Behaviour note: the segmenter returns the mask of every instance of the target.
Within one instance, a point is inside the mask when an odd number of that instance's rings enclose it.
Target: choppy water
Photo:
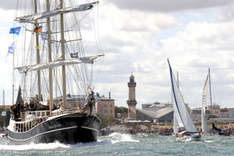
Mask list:
[[[0,156],[234,156],[234,137],[216,136],[211,136],[203,137],[203,140],[199,142],[176,142],[174,136],[168,136],[146,135],[139,136],[133,135],[116,133],[112,133],[111,135],[103,137],[99,137],[98,142],[94,143],[81,144],[73,145],[65,145],[57,142],[48,144],[39,144],[17,145],[8,145],[4,139],[0,137]]]

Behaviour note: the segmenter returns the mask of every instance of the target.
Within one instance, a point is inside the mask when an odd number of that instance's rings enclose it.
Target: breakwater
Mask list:
[[[147,134],[151,133],[153,134],[164,135],[169,136],[167,135],[172,135],[173,131],[172,125],[160,125],[149,123],[124,123],[122,124],[117,124],[111,125],[105,128],[101,129],[100,134],[101,135],[108,135],[114,132],[124,133],[133,134],[147,133]]]
[[[127,122],[125,123],[113,124],[106,127],[100,130],[100,135],[108,135],[114,132],[124,133],[131,134],[139,134],[143,133],[148,134],[155,134],[159,135],[168,136],[173,134],[173,125],[171,124],[165,124],[147,123],[135,123]],[[226,123],[228,124],[220,123],[216,123],[219,128],[221,129],[224,134],[233,135],[234,135],[234,124]],[[212,129],[212,127],[210,123],[208,126],[209,132],[207,133],[214,134],[218,134],[220,133]],[[201,132],[201,127],[198,123],[196,126],[199,132]]]

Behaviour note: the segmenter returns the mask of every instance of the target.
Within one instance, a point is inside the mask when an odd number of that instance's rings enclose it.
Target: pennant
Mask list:
[[[40,50],[40,46],[36,46],[36,49],[39,50]]]
[[[19,35],[21,28],[22,27],[15,27],[11,28],[9,33],[12,34],[14,34]]]
[[[8,48],[8,54],[13,54],[15,50],[15,42],[13,42]]]
[[[6,116],[6,111],[2,111],[2,115],[1,113],[2,116]]]
[[[46,33],[41,33],[41,39],[44,40],[48,40],[48,34]]]
[[[38,33],[42,31],[42,26],[37,26],[36,28],[35,26],[34,32]]]

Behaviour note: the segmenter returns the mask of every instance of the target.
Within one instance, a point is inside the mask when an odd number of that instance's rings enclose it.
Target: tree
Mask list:
[[[115,115],[116,117],[118,113],[122,114],[120,115],[123,116],[123,114],[127,114],[128,112],[128,108],[121,106],[119,107],[115,106]]]
[[[115,122],[115,118],[111,115],[104,116],[100,114],[97,114],[99,118],[100,118],[102,122],[101,125],[101,129],[106,127],[114,123]]]

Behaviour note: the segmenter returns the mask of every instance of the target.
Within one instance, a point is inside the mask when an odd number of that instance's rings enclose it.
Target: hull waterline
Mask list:
[[[8,134],[7,138],[14,144],[18,144],[35,143],[49,143],[53,142],[58,141],[65,144],[74,144],[82,142],[92,142],[97,141],[97,137],[99,132],[100,123],[101,123],[100,119],[96,116],[85,116],[78,113],[73,113],[75,114],[64,115],[50,119],[47,120],[39,124],[30,130],[25,132],[13,132],[8,130]]]

